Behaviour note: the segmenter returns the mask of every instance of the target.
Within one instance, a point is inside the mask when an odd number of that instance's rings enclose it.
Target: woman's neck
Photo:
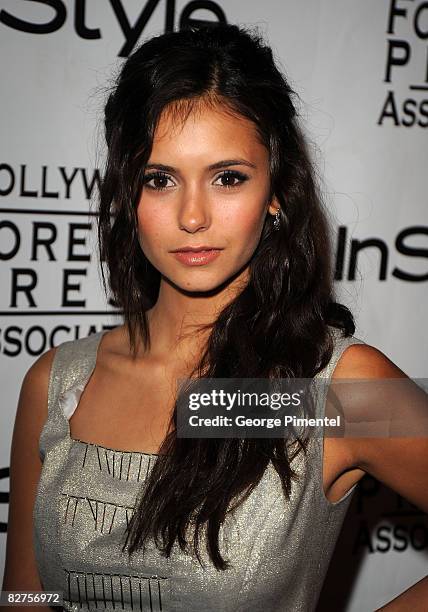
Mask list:
[[[174,354],[174,358],[193,359],[200,355],[214,323],[222,310],[233,298],[236,294],[238,283],[226,287],[216,292],[184,292],[167,282],[161,281],[158,299],[155,305],[146,313],[149,326],[151,342],[150,355],[168,358]]]

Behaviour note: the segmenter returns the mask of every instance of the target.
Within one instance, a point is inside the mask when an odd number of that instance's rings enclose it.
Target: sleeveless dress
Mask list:
[[[341,526],[357,484],[336,502],[330,502],[324,494],[322,477],[323,433],[310,439],[307,457],[301,451],[291,466],[305,477],[293,482],[290,501],[285,500],[278,475],[271,463],[253,492],[233,513],[229,513],[220,530],[219,543],[221,553],[233,566],[225,571],[216,570],[202,545],[203,568],[194,555],[183,552],[176,542],[169,558],[162,556],[151,539],[143,556],[139,551],[130,558],[121,551],[126,526],[132,514],[139,488],[156,461],[157,454],[114,449],[72,438],[68,422],[95,367],[98,347],[103,331],[87,337],[63,343],[57,347],[50,375],[48,401],[48,416],[39,438],[39,451],[43,464],[33,511],[34,526],[33,535],[35,554],[43,590],[63,592],[65,610],[131,610],[149,612],[308,612],[315,609]],[[331,327],[335,345],[331,361],[316,377],[330,378],[340,356],[349,345],[366,343],[354,336],[344,338],[339,331]],[[316,403],[316,417],[324,416],[324,399]]]

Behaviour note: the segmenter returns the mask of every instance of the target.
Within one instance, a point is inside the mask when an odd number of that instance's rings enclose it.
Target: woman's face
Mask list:
[[[162,276],[184,291],[212,291],[229,280],[245,278],[248,264],[259,242],[266,214],[274,214],[278,206],[276,199],[269,203],[269,164],[268,151],[257,139],[255,126],[245,118],[235,118],[216,107],[203,106],[190,114],[182,126],[170,113],[163,113],[156,131],[153,146],[147,165],[137,213],[140,244],[145,255]],[[172,252],[180,248],[202,246],[218,250],[215,258],[201,259],[202,253],[189,253],[185,256]]]

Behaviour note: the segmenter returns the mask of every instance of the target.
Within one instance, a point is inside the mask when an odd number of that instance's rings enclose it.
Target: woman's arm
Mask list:
[[[367,422],[369,422],[371,407],[375,405],[374,423],[382,420],[382,408],[390,422],[390,435],[382,437],[357,437],[348,439],[347,445],[351,450],[354,466],[362,469],[428,514],[428,402],[426,393],[422,390],[379,350],[369,345],[353,345],[345,351],[336,368],[334,375],[342,378],[375,379],[380,380],[380,385],[373,385],[372,390],[361,393],[352,409],[361,416],[367,414]],[[375,612],[428,612],[428,575]],[[406,435],[399,438],[401,424]],[[417,431],[417,437],[409,435],[409,431]],[[390,383],[383,379],[402,379]],[[358,405],[365,399],[368,405]]]
[[[38,573],[33,546],[33,507],[42,465],[39,454],[39,437],[47,416],[48,380],[55,348],[40,357],[28,371],[23,381],[16,414],[13,432],[10,461],[10,492],[5,567],[2,591],[43,591]],[[21,607],[28,612],[30,606]]]

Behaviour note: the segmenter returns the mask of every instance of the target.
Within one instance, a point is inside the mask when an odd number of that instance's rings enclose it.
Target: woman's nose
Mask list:
[[[179,207],[178,222],[180,228],[191,233],[195,232],[200,229],[207,229],[210,223],[210,217],[208,207],[206,203],[206,195],[204,196],[200,190],[193,189],[191,193],[188,189],[187,193],[183,193],[183,197]]]

